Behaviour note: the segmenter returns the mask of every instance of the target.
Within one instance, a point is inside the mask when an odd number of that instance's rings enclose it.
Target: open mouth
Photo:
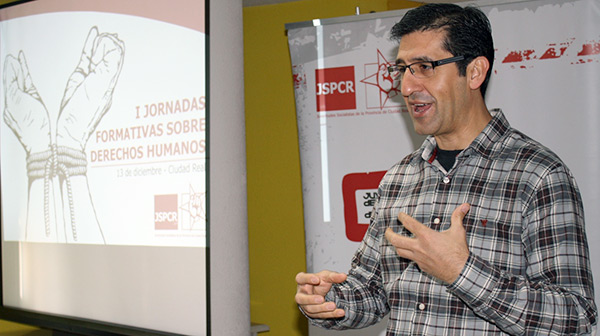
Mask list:
[[[413,104],[413,110],[415,114],[422,114],[429,110],[431,106],[431,104],[427,104],[423,103],[421,104]]]

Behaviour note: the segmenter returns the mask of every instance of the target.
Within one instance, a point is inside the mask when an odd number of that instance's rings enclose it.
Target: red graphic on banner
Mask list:
[[[155,195],[154,200],[155,209],[154,213],[155,229],[158,230],[174,230],[178,229],[178,196],[175,194],[169,194],[167,195]]]
[[[306,87],[307,83],[306,73],[305,73],[302,65],[294,65],[293,67],[292,65],[293,71],[293,75],[294,87],[297,89],[301,87]]]
[[[321,69],[316,69],[316,86],[317,108],[317,112],[343,110],[356,109],[355,77],[353,65],[345,67],[341,67]]]
[[[557,48],[555,44],[551,44],[550,46],[544,53],[540,58],[541,59],[554,59],[562,57],[564,55],[566,50],[568,46],[563,46],[559,47],[559,51],[557,51]]]
[[[360,223],[359,217],[369,219],[376,196],[374,190],[376,191],[382,178],[387,172],[383,171],[367,173],[354,173],[344,176],[342,182],[342,186],[344,206],[344,213],[347,238],[351,241],[360,242],[363,238],[368,228],[368,224]],[[358,210],[358,202],[366,208],[366,212]],[[358,199],[357,194],[361,194],[360,199]]]
[[[543,54],[533,49],[515,50],[508,52],[501,62],[513,64],[512,67],[516,68],[518,67],[522,69],[531,68],[534,61],[543,60],[551,60],[564,59],[571,60],[571,64],[579,64],[593,62],[599,62],[598,58],[591,57],[595,55],[600,55],[600,42],[596,41],[590,41],[582,44],[578,52],[575,52],[571,46],[574,45],[580,45],[575,43],[576,38],[570,38],[564,42],[547,44],[547,48],[545,48]],[[590,58],[582,58],[587,55]]]
[[[596,55],[600,54],[600,42],[595,41],[593,42],[587,43],[583,45],[581,51],[579,51],[577,55],[579,56],[583,56]]]
[[[503,63],[507,63],[522,62],[525,60],[529,60],[533,58],[530,56],[536,52],[533,50],[524,50],[522,51],[513,51],[511,52],[504,58]]]
[[[365,71],[366,77],[359,82],[376,87],[378,91],[379,102],[378,106],[366,106],[372,108],[383,109],[391,98],[400,95],[400,82],[394,80],[387,70],[388,66],[393,65],[393,63],[388,62],[380,50],[377,50],[377,63],[371,63],[365,64]]]

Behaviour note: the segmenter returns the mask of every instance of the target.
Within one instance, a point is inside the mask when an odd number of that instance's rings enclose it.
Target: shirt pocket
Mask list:
[[[525,259],[522,238],[521,214],[506,210],[486,209],[478,208],[474,205],[464,221],[467,232],[467,243],[471,253],[480,257],[499,269],[516,274],[521,274],[524,270]]]

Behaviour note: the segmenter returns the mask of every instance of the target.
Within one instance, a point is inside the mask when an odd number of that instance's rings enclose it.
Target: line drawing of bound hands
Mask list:
[[[5,106],[3,118],[9,128],[13,131],[25,150],[27,158],[27,174],[29,178],[25,240],[106,244],[92,200],[87,179],[87,159],[84,151],[87,141],[111,106],[114,90],[123,66],[125,45],[116,34],[100,33],[97,27],[93,26],[88,33],[79,62],[68,80],[56,119],[56,135],[52,135],[51,116],[32,80],[23,51],[19,52],[18,59],[9,54],[5,59],[3,77]]]
[[[98,33],[98,28],[94,26],[89,31],[79,63],[67,82],[59,113],[57,133],[57,144],[83,150],[89,138],[111,105],[113,92],[123,65],[125,48],[123,42],[114,34]]]
[[[3,83],[5,92],[4,97],[5,108],[3,117],[5,122],[13,132],[25,150],[27,154],[43,151],[47,149],[51,134],[50,124],[48,111],[41,98],[31,78],[24,53],[21,51],[18,55],[18,59],[11,55],[7,56],[4,63],[4,68]]]

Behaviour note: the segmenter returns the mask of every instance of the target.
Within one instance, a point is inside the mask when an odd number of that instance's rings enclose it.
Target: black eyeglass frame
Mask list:
[[[448,58],[443,59],[434,61],[423,61],[415,62],[411,64],[402,66],[406,68],[401,72],[398,64],[393,65],[387,67],[388,73],[395,78],[399,78],[403,77],[404,73],[405,73],[406,69],[409,69],[412,75],[415,75],[415,70],[413,70],[411,66],[426,63],[430,63],[432,67],[432,71],[437,67],[443,65],[461,61],[465,59],[465,56],[459,55],[461,56],[455,56]],[[397,76],[393,76],[393,72],[396,72],[397,70],[399,74]],[[422,78],[428,78],[427,77]]]

